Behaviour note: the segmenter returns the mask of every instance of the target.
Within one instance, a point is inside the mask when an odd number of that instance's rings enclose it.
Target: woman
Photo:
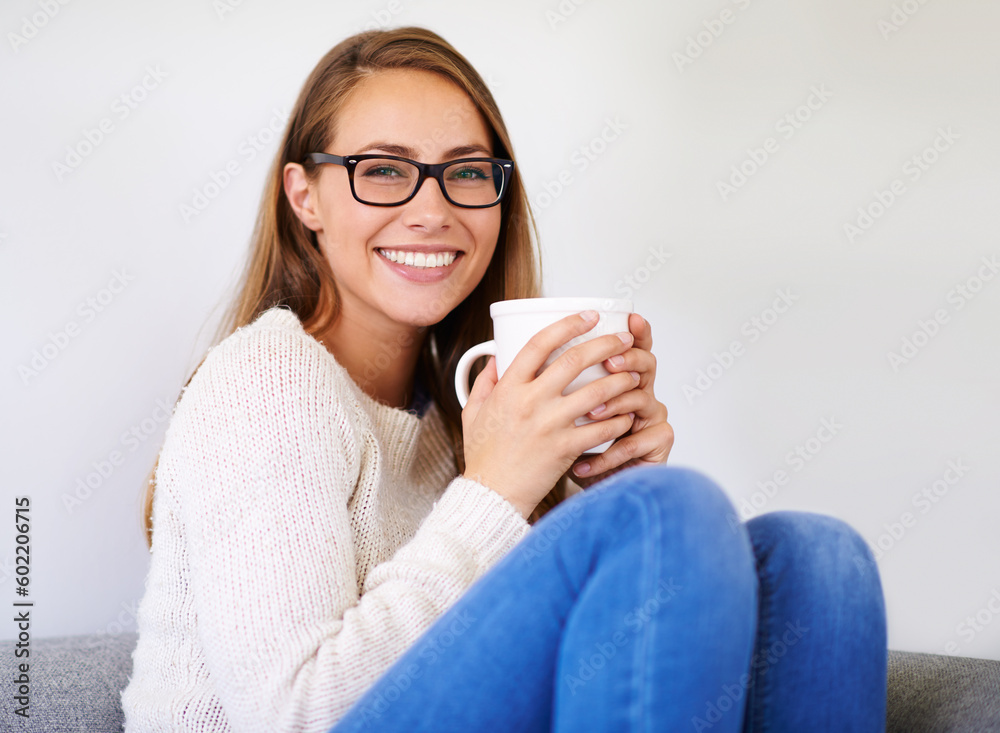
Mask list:
[[[152,554],[132,678],[123,695],[127,731],[489,731],[749,730],[874,731],[884,726],[886,666],[882,589],[863,540],[839,520],[805,513],[774,513],[740,524],[722,490],[697,472],[664,467],[673,439],[666,408],[654,398],[650,325],[633,313],[627,334],[602,336],[575,346],[536,376],[548,353],[594,326],[587,313],[568,317],[539,332],[499,381],[492,358],[478,375],[464,412],[450,389],[459,355],[490,336],[489,303],[540,295],[530,213],[504,124],[488,89],[466,60],[437,35],[417,27],[357,34],[330,50],[306,81],[289,121],[259,214],[252,254],[222,342],[212,348],[180,395],[147,495],[146,523]],[[602,361],[612,374],[564,398],[561,390],[585,367]],[[585,449],[618,437],[607,453],[578,461]],[[569,470],[587,490],[566,498]],[[596,422],[575,427],[583,413]]]

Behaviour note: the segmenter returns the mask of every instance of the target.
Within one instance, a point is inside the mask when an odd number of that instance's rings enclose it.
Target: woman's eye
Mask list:
[[[402,171],[396,168],[389,166],[379,166],[367,170],[364,174],[365,176],[382,177],[394,177],[403,175]]]
[[[448,176],[453,179],[464,180],[482,180],[487,178],[486,173],[481,169],[473,167],[467,167],[456,170]]]

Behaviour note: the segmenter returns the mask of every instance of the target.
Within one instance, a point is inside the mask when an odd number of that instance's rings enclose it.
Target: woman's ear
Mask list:
[[[313,231],[322,231],[322,223],[314,210],[311,195],[311,187],[301,164],[291,162],[286,164],[283,171],[283,184],[286,196],[294,212],[306,227]]]

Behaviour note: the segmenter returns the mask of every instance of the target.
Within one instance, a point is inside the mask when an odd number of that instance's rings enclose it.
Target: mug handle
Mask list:
[[[461,358],[456,368],[455,383],[456,393],[461,406],[464,410],[470,395],[469,378],[473,361],[482,356],[496,356],[496,347],[494,339],[472,346]]]

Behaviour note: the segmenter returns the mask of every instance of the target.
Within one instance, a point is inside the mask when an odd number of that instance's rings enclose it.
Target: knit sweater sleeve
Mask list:
[[[175,487],[188,544],[190,595],[196,610],[198,635],[211,679],[232,729],[243,731],[327,731],[365,691],[461,594],[522,538],[530,527],[512,505],[487,487],[462,477],[454,478],[409,542],[369,573],[360,595],[350,508],[362,454],[358,422],[318,343],[280,329],[245,329],[213,350],[185,391],[168,430],[158,474]]]

